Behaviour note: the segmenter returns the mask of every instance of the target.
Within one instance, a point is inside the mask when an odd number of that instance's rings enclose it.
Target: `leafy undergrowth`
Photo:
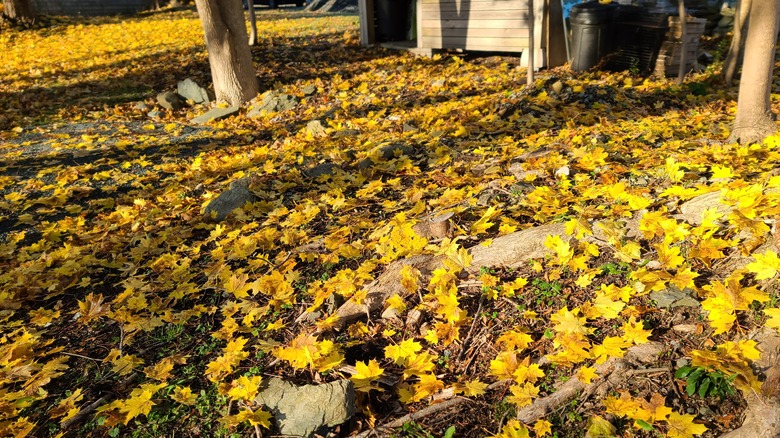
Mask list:
[[[398,435],[519,436],[583,436],[586,430],[637,436],[715,436],[739,426],[744,403],[738,392],[761,387],[749,364],[760,354],[746,334],[757,327],[780,327],[775,277],[780,266],[770,227],[778,213],[778,139],[750,147],[724,143],[735,109],[735,91],[718,85],[708,71],[679,86],[664,80],[644,80],[622,73],[573,75],[565,70],[544,71],[530,90],[515,58],[439,56],[430,59],[358,46],[356,16],[316,16],[279,12],[260,14],[261,43],[253,49],[262,87],[302,97],[297,108],[252,119],[239,116],[201,128],[187,122],[203,108],[167,113],[162,121],[151,121],[134,105],[188,77],[207,83],[208,67],[199,21],[194,11],[166,11],[132,18],[57,20],[44,29],[2,32],[4,60],[0,70],[2,161],[0,213],[0,304],[4,335],[0,341],[0,428],[2,435],[50,436],[63,432],[75,436],[254,436],[256,425],[273,428],[273,421],[253,403],[262,376],[276,375],[298,384],[353,378],[359,393],[357,414],[335,432],[342,435],[368,430],[456,393],[471,400],[399,428]],[[517,410],[553,392],[566,380],[598,381],[596,366],[650,340],[668,346],[658,363],[611,388],[604,398],[578,398],[531,425],[514,421]],[[523,229],[554,222],[565,222],[570,238],[548,237],[548,255],[517,269],[485,265],[469,276],[470,248]],[[431,275],[403,269],[404,295],[391,297],[381,310],[338,330],[337,303],[364,300],[366,288],[392,261],[416,254],[443,254],[448,261]],[[233,181],[246,175],[258,200],[218,224],[204,216],[203,208]],[[721,192],[723,201],[692,224],[676,217],[683,202],[709,192]],[[416,222],[452,212],[453,234],[429,241],[411,231]],[[690,291],[702,306],[660,308],[648,294],[669,289]],[[330,162],[338,169],[314,180],[306,170]],[[306,128],[311,120],[322,120],[325,133]],[[380,152],[393,143],[399,153],[387,159]],[[316,87],[315,95],[303,97],[308,85]],[[388,307],[399,317],[381,318]]]

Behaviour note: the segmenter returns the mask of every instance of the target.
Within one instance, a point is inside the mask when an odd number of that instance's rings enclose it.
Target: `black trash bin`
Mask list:
[[[402,41],[407,39],[412,25],[412,20],[413,4],[412,0],[375,0],[374,4],[376,13],[376,28],[378,41],[382,42],[395,41]]]
[[[614,29],[613,24],[619,7],[616,3],[603,4],[597,1],[591,1],[573,6],[570,15],[570,20],[572,32],[572,60],[571,69],[575,71],[582,71],[587,70],[596,65],[603,56],[610,52]]]

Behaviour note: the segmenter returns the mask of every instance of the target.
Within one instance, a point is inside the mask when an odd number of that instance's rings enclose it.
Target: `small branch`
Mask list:
[[[103,362],[101,360],[90,357],[87,356],[74,353],[64,352],[59,352],[62,354],[66,355],[85,359],[93,361],[99,364]]]
[[[461,344],[461,350],[458,355],[457,360],[459,362],[461,361],[466,351],[467,351],[466,346],[472,335],[477,321],[480,317],[480,315],[484,303],[485,295],[481,294],[479,303],[477,311],[473,318],[471,326],[467,335],[464,339]]]
[[[473,400],[463,397],[456,397],[427,407],[419,411],[407,414],[388,423],[365,431],[355,436],[355,438],[366,438],[373,435],[381,435],[391,429],[401,427],[406,423],[410,421],[414,421],[434,414],[449,408],[451,408]],[[512,382],[511,379],[504,379],[488,386],[486,390],[493,390]]]
[[[114,393],[106,393],[94,402],[84,408],[71,418],[61,424],[61,431],[64,431],[73,425],[79,422],[92,413],[98,408],[114,397]],[[126,387],[139,377],[140,377],[140,373],[137,372],[132,374],[118,384],[119,387]]]

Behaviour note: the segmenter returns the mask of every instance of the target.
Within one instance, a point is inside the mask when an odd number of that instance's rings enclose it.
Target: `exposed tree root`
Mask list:
[[[753,338],[758,342],[757,347],[762,353],[761,358],[753,364],[759,372],[763,372],[766,376],[761,393],[751,392],[743,393],[748,406],[742,426],[721,436],[721,438],[775,438],[780,436],[780,337],[775,330],[765,329]]]
[[[498,266],[516,268],[531,259],[544,257],[548,250],[544,245],[545,238],[549,235],[565,235],[565,226],[560,223],[553,223],[527,229],[496,238],[490,246],[477,245],[469,250],[473,258],[471,266],[466,270],[470,273],[477,273],[481,267]],[[400,281],[400,272],[403,267],[409,265],[419,270],[422,275],[421,282],[426,283],[434,270],[444,266],[444,256],[418,255],[395,261],[389,264],[383,273],[367,286],[366,298],[363,304],[357,304],[352,299],[343,304],[337,311],[341,328],[358,318],[381,308],[388,298],[396,294],[403,296],[407,293]]]
[[[727,141],[728,142],[738,142],[741,144],[747,144],[760,143],[767,137],[776,133],[777,131],[777,124],[769,117],[765,118],[767,119],[754,121],[753,123],[736,123]]]
[[[659,342],[650,342],[629,348],[623,358],[612,358],[596,367],[596,371],[600,378],[587,385],[574,376],[560,386],[553,394],[537,399],[530,405],[519,410],[516,417],[520,421],[526,424],[531,424],[566,404],[583,392],[589,397],[595,394],[599,395],[604,394],[612,387],[625,382],[633,374],[626,371],[639,366],[656,362],[660,354],[667,349]]]

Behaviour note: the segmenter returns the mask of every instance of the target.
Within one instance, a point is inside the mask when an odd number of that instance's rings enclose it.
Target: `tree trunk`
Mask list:
[[[250,29],[251,29],[249,38],[248,42],[249,46],[254,46],[257,42],[257,33],[256,16],[254,8],[254,0],[247,0],[246,4],[247,3],[249,15]]]
[[[766,137],[775,133],[777,129],[770,105],[770,97],[778,23],[778,5],[776,0],[752,0],[749,16],[749,23],[745,48],[744,63],[740,82],[736,117],[729,141],[737,141],[741,143],[753,143],[760,142]]]
[[[752,1],[750,0],[738,0],[735,13],[734,20],[733,37],[722,69],[723,73],[724,81],[727,86],[731,86],[738,67],[740,63],[740,59],[744,45],[744,37],[747,26],[749,13]]]
[[[31,23],[35,21],[35,16],[30,0],[3,0],[3,14],[10,18],[25,23]]]
[[[202,22],[216,97],[218,101],[223,101],[235,106],[241,105],[255,97],[259,90],[256,76],[252,61],[244,19],[241,0],[196,0],[196,6]]]

